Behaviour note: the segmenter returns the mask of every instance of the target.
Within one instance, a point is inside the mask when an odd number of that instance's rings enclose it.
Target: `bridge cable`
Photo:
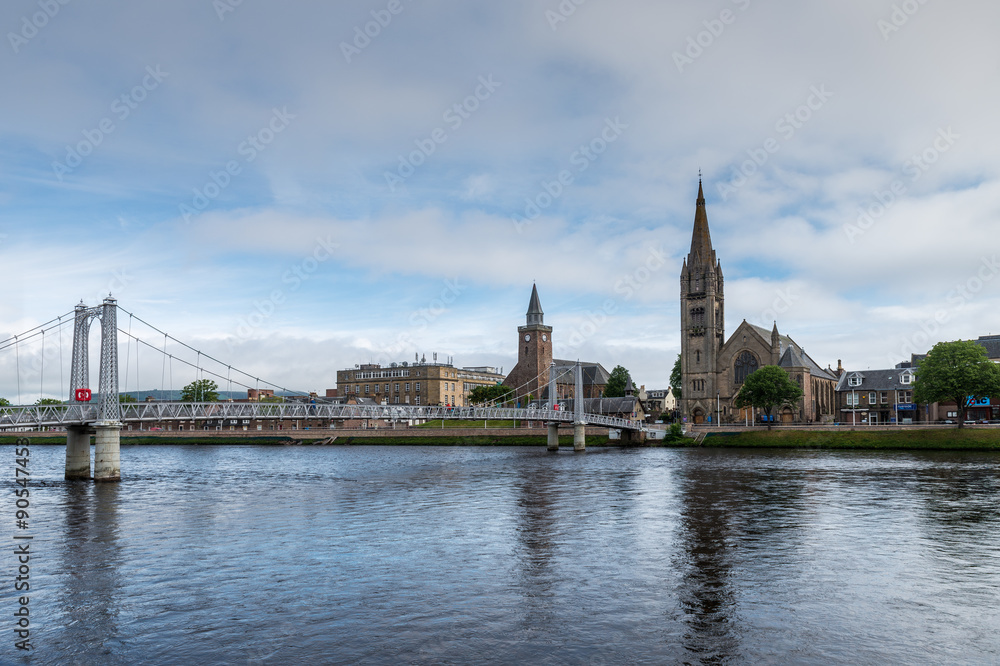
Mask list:
[[[39,400],[43,399],[44,383],[44,365],[45,343],[45,332],[43,328],[41,332],[42,336],[41,352],[40,367],[40,387]]]
[[[64,398],[67,394],[64,391],[63,355],[63,341],[61,315],[59,318],[59,357],[60,359],[59,363],[60,369],[60,396]]]
[[[140,385],[139,372],[140,368],[139,359],[139,345],[138,338],[136,338],[136,400],[138,405],[140,399]]]
[[[63,317],[69,316],[72,312],[65,313],[61,316],[34,327],[28,329],[20,334],[11,337],[4,340],[0,340],[0,351],[1,351],[40,334],[37,332],[28,335],[28,333],[42,329],[52,323],[59,321]]]
[[[14,337],[15,343],[15,352],[16,368],[17,382],[18,404],[22,404],[20,388],[19,356],[19,352],[17,340],[17,336]]]
[[[124,384],[123,391],[126,395],[128,392],[127,386],[128,382],[129,366],[131,343],[129,340],[126,344],[126,353],[125,376],[125,380]],[[129,324],[129,331],[131,330],[132,318],[130,315]]]
[[[221,366],[227,365],[220,360],[187,344],[173,336],[169,336],[170,339],[184,347],[201,355],[203,355],[208,359],[217,363]],[[119,306],[119,309],[135,317],[135,319],[159,333],[168,334],[139,317]],[[296,391],[280,386],[273,384],[274,387],[292,395],[309,396],[308,392],[300,391]],[[248,378],[255,378],[255,376],[237,368],[237,372]],[[220,378],[222,377],[215,373],[209,373]],[[241,386],[247,386],[238,382]]]
[[[167,337],[165,333],[164,338],[163,360],[161,374],[161,395],[164,390],[164,385],[166,372],[166,368],[168,356],[166,351],[167,343]]]
[[[226,379],[226,376],[192,363],[182,358],[170,355],[170,358],[193,368],[198,372],[207,374],[220,379]],[[140,344],[144,345],[154,351],[162,354],[162,350],[126,330],[119,328],[119,332],[135,340],[137,350]],[[223,365],[220,361],[203,352],[201,352],[170,336],[170,339],[192,350],[199,354],[198,362],[200,363],[200,356],[204,356]],[[293,395],[308,395],[306,392],[296,391],[274,384],[274,386]],[[259,389],[260,378],[245,372],[237,368],[237,373],[256,381]],[[252,388],[251,385],[236,380],[232,380],[235,384],[244,388]],[[136,315],[135,320],[144,321]]]

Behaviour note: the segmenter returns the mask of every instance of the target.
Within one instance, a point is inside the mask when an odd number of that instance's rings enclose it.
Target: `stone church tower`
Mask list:
[[[544,317],[537,291],[537,287],[533,286],[526,317],[526,325],[518,327],[518,362],[504,381],[505,385],[510,386],[516,390],[518,396],[523,396],[529,393],[538,398],[547,384],[550,365],[552,361],[552,327],[544,325]]]
[[[721,265],[712,246],[702,185],[700,178],[691,246],[689,254],[683,264],[680,277],[682,396],[680,412],[692,422],[715,421],[716,399],[721,388],[718,384],[719,352],[724,343],[724,282]]]

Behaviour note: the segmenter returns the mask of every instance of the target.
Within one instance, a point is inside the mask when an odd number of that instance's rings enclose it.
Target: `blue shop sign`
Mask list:
[[[901,403],[895,405],[895,409],[901,411],[909,411],[917,409],[917,405],[910,403]]]
[[[966,407],[990,406],[991,405],[989,397],[983,398],[977,400],[971,395],[967,400]]]

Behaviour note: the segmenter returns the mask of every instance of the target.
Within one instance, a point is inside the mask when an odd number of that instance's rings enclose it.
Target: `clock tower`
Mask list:
[[[518,362],[503,383],[515,389],[517,397],[522,398],[529,393],[538,400],[547,387],[549,368],[552,361],[552,327],[544,325],[543,314],[536,286],[533,286],[526,317],[526,325],[518,327]]]

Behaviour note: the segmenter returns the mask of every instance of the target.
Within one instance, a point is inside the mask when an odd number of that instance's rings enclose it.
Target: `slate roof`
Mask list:
[[[996,360],[1000,359],[1000,335],[991,335],[987,336],[982,336],[977,340],[975,342],[986,348],[988,358],[992,360]]]
[[[610,375],[606,369],[599,363],[587,362],[581,362],[584,386],[593,384],[604,385],[608,382]],[[574,368],[576,364],[576,361],[557,359],[553,359],[555,366],[555,371],[557,379],[557,383],[567,384],[571,384],[575,382]]]
[[[837,380],[837,375],[819,366],[790,336],[779,334],[779,367],[787,368],[792,367],[807,367],[810,371],[810,375],[826,379]],[[750,326],[762,336],[765,340],[770,341],[772,332],[762,327],[751,324]]]
[[[537,290],[537,286],[533,284],[531,296],[530,297],[528,309],[526,315],[544,315],[540,305],[540,301]]]
[[[912,384],[903,384],[900,377],[907,372],[913,373],[913,369],[895,369],[884,369],[857,371],[848,371],[843,373],[838,382],[836,390],[839,392],[866,391],[908,390],[912,389]],[[857,386],[849,386],[849,377],[859,374],[862,378],[862,383]]]
[[[583,405],[585,413],[610,415],[619,414],[631,414],[636,408],[638,399],[634,396],[611,398],[586,398]],[[559,409],[571,412],[575,410],[573,398],[556,401],[561,405]],[[530,403],[541,409],[546,403],[545,401],[537,400]]]

